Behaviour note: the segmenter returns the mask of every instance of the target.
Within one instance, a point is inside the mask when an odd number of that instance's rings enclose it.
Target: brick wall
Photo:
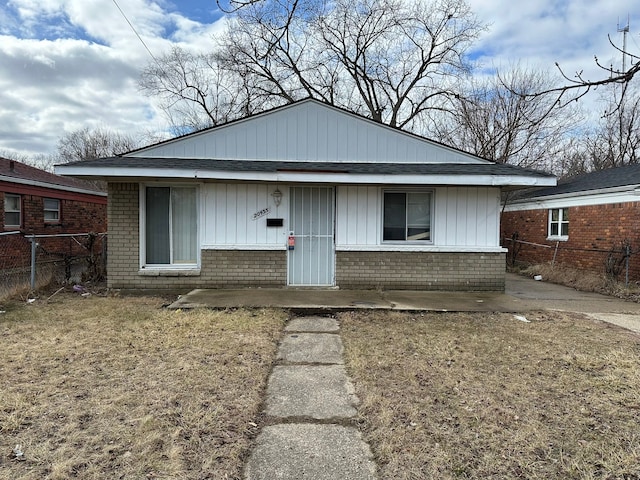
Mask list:
[[[109,201],[108,208],[109,242],[107,262],[107,282],[109,288],[144,288],[138,274],[139,266],[139,188],[137,183],[109,183],[108,188]]]
[[[606,259],[611,248],[620,249],[622,241],[629,240],[633,251],[638,253],[630,257],[630,280],[640,280],[640,202],[621,203],[574,207],[569,207],[569,237],[567,241],[559,242],[556,258],[557,263],[598,273],[604,273]],[[506,241],[516,232],[519,240],[544,245],[550,248],[521,244],[516,261],[529,264],[546,263],[551,262],[555,253],[556,241],[547,241],[548,209],[522,211],[504,212],[501,221],[501,235],[503,245],[512,251],[511,241]]]
[[[505,253],[454,253],[432,252],[368,252],[338,251],[336,263],[336,280],[339,287],[346,288],[368,288],[428,290],[503,291],[505,284]]]
[[[4,228],[8,231],[19,230],[22,234],[31,235],[47,235],[92,233],[102,233],[107,231],[107,210],[106,199],[101,198],[95,202],[90,201],[88,195],[74,195],[79,199],[59,199],[60,205],[60,221],[54,223],[44,222],[44,198],[57,198],[58,192],[52,190],[49,196],[45,197],[37,195],[21,194],[21,221],[22,225],[18,228]],[[2,238],[2,253],[3,267],[9,267],[29,265],[31,261],[30,248],[25,254],[24,241],[16,236],[12,235]],[[43,238],[38,241],[44,251],[52,255],[65,255],[69,256],[86,254],[86,250],[72,238]],[[4,226],[4,192],[0,192],[0,220]],[[82,243],[84,239],[77,239]]]
[[[94,202],[87,200],[78,200],[60,199],[60,221],[54,223],[44,222],[44,196],[21,194],[22,218],[22,224],[20,230],[27,234],[53,234],[76,233],[87,233],[91,232],[100,233],[107,231],[107,208],[106,201]],[[0,220],[4,226],[4,192],[0,192]],[[56,198],[56,192],[52,191],[51,196],[45,198]]]

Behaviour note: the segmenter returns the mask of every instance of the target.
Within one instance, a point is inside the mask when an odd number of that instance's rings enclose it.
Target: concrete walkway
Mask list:
[[[613,323],[633,331],[640,333],[640,303],[635,303],[595,293],[583,292],[567,287],[507,273],[505,292],[390,291],[322,289],[271,288],[194,290],[178,299],[169,308],[236,308],[243,307],[254,308],[271,307],[288,309],[293,312],[306,314],[337,311],[371,309],[414,311],[457,312],[498,312],[521,313],[538,310],[556,310],[582,313],[602,321]]]
[[[285,329],[285,336],[281,342],[277,358],[278,362],[273,370],[268,383],[265,410],[268,425],[263,428],[256,441],[256,445],[245,466],[244,479],[249,480],[296,480],[300,479],[329,480],[372,480],[376,478],[376,467],[369,447],[351,420],[356,416],[358,400],[344,367],[342,344],[337,321],[331,318],[307,316],[291,320]]]

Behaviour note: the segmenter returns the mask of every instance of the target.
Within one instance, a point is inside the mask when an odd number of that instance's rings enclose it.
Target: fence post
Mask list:
[[[553,256],[552,263],[552,269],[554,268],[555,262],[556,259],[559,246],[559,240],[556,244]]]
[[[31,243],[31,276],[30,281],[31,291],[35,290],[36,280],[36,258],[37,244],[35,236],[30,237]]]
[[[628,242],[625,246],[625,287],[628,288],[629,284],[629,267],[630,249],[630,245]]]

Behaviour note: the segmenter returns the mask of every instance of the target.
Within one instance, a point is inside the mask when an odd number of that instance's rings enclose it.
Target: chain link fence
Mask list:
[[[511,238],[504,238],[503,243],[509,250],[507,257],[507,262],[510,266],[548,263],[552,265],[561,264],[596,273],[603,273],[610,279],[622,282],[627,286],[633,281],[640,281],[640,249],[634,247],[628,238],[617,243],[612,244],[610,248],[598,248],[572,247],[559,242],[552,244],[541,244],[520,239],[517,234],[513,234]]]
[[[104,279],[106,274],[107,233],[91,233],[48,235],[28,235],[18,232],[0,233],[0,299],[4,299],[18,294],[56,285],[85,282],[98,282]]]

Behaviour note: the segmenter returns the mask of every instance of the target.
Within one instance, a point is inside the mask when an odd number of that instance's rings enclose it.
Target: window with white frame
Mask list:
[[[21,195],[5,194],[4,199],[4,223],[5,227],[21,227]]]
[[[56,199],[45,198],[43,204],[44,202],[44,221],[47,223],[58,223],[60,220],[60,200]]]
[[[569,208],[556,208],[549,210],[548,237],[556,239],[568,239],[569,225]]]
[[[192,266],[198,263],[197,242],[197,188],[188,186],[147,186],[144,193],[145,197],[144,225],[145,239],[144,266]]]
[[[430,242],[432,238],[431,217],[433,195],[431,191],[384,191],[383,241],[407,241]]]

